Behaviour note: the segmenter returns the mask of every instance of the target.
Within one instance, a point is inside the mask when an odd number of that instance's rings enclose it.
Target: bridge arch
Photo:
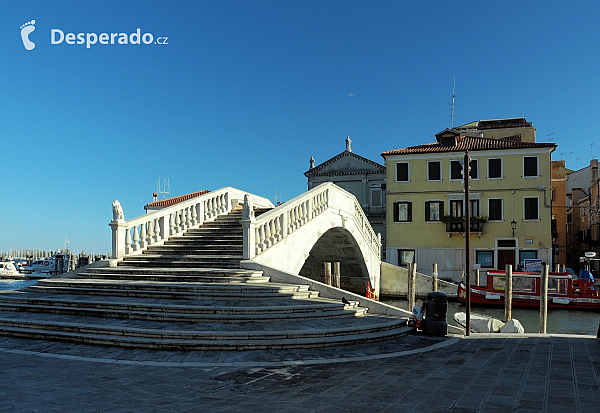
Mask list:
[[[251,261],[296,275],[302,275],[315,280],[321,280],[320,275],[324,272],[323,261],[341,263],[341,275],[346,277],[341,286],[353,292],[364,294],[367,280],[379,294],[381,258],[380,260],[381,241],[371,227],[360,205],[353,195],[331,183],[324,183],[258,217],[253,217],[251,204],[243,206],[246,213],[242,221],[244,232],[244,259]]]
[[[340,286],[341,288],[360,295],[365,295],[366,289],[366,283],[370,281],[368,269],[365,264],[365,260],[358,244],[353,235],[347,229],[340,227],[334,227],[324,232],[313,245],[308,252],[308,257],[304,259],[305,253],[300,261],[302,266],[299,271],[299,275],[318,281],[324,282],[324,262],[340,262]]]

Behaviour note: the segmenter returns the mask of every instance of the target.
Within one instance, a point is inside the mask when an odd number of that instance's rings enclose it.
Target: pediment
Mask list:
[[[385,166],[375,162],[349,151],[346,151],[316,166],[305,173],[305,176],[347,175],[352,174],[377,173],[385,174]]]

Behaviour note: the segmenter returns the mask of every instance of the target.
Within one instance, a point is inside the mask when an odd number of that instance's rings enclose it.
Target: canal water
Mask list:
[[[38,281],[36,280],[11,280],[3,279],[5,280],[0,280],[0,291],[5,290],[15,290],[29,286],[34,284]]]
[[[600,312],[590,311],[562,310],[548,309],[547,333],[597,335],[600,322]],[[539,333],[539,309],[534,309],[512,308],[512,317],[518,320],[523,326],[526,333]],[[488,315],[504,321],[504,308],[479,307],[471,306],[471,314],[478,313]],[[447,321],[449,325],[458,326],[452,317],[455,312],[466,312],[466,306],[458,302],[453,301],[448,303]],[[380,301],[407,311],[409,303],[405,300],[385,298]]]

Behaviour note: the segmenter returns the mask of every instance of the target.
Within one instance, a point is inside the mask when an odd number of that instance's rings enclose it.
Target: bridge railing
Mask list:
[[[230,187],[227,187],[184,201],[172,206],[150,212],[145,215],[126,221],[124,219],[123,212],[118,201],[113,202],[113,220],[109,224],[112,229],[112,259],[121,258],[126,255],[140,253],[149,246],[162,243],[171,236],[179,234],[188,229],[200,226],[205,222],[213,221],[220,215],[227,214],[231,210],[243,202],[245,192]],[[268,199],[253,195],[250,195],[251,202],[260,207],[274,207]]]
[[[332,183],[324,183],[256,218],[249,212],[244,214],[242,221],[244,236],[244,246],[243,253],[244,259],[251,259],[267,250],[281,241],[286,237],[320,215],[329,210],[354,220],[371,249],[379,258],[381,253],[381,239],[373,230],[361,206],[353,195]],[[252,205],[244,204],[245,211],[252,211]]]

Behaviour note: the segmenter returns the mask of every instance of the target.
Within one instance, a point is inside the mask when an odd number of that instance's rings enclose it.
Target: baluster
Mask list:
[[[141,225],[140,244],[140,248],[142,249],[146,247],[147,245],[147,238],[146,223],[142,223]]]
[[[157,217],[154,221],[153,228],[154,226],[154,241],[157,242],[161,240],[160,233],[160,222],[158,218]]]
[[[183,232],[186,228],[186,222],[185,209],[181,209],[179,212],[180,218],[180,231],[178,232]]]
[[[126,232],[126,237],[125,244],[126,254],[133,252],[132,238],[131,235],[131,229],[127,229]]]
[[[191,219],[191,207],[187,207],[184,209],[185,217],[186,217],[185,222],[185,229],[187,229],[191,227],[192,226]]]
[[[261,226],[257,228],[258,233],[257,237],[258,245],[257,243],[258,249],[259,250],[257,254],[264,251],[266,249],[265,244],[264,225],[261,225]]]
[[[264,249],[268,249],[272,244],[271,243],[271,234],[269,226],[269,224],[268,222],[263,225],[264,229],[264,243],[266,248]]]
[[[171,213],[169,217],[169,235],[174,235],[175,233],[175,218],[173,213]]]
[[[176,212],[174,213],[175,217],[174,224],[174,228],[173,228],[175,233],[178,233],[180,230],[180,219],[179,212]]]
[[[192,226],[196,226],[198,224],[197,217],[197,204],[190,208],[191,210],[191,222]]]
[[[277,239],[277,232],[275,224],[275,220],[274,219],[270,221],[269,220],[268,226],[269,224],[270,236],[270,244],[271,246],[275,244]]]
[[[154,221],[153,219],[147,222],[147,239],[146,237],[147,244],[148,246],[153,244],[154,240],[153,238],[154,234],[153,223],[154,225]]]
[[[261,251],[260,246],[259,248],[260,242],[260,233],[259,228],[255,228],[255,235],[254,239],[255,245],[254,244],[255,251],[255,255],[258,255]]]
[[[139,227],[135,226],[132,228],[133,234],[133,250],[135,251],[139,250],[140,247],[139,242],[140,238],[139,237],[138,228]]]

